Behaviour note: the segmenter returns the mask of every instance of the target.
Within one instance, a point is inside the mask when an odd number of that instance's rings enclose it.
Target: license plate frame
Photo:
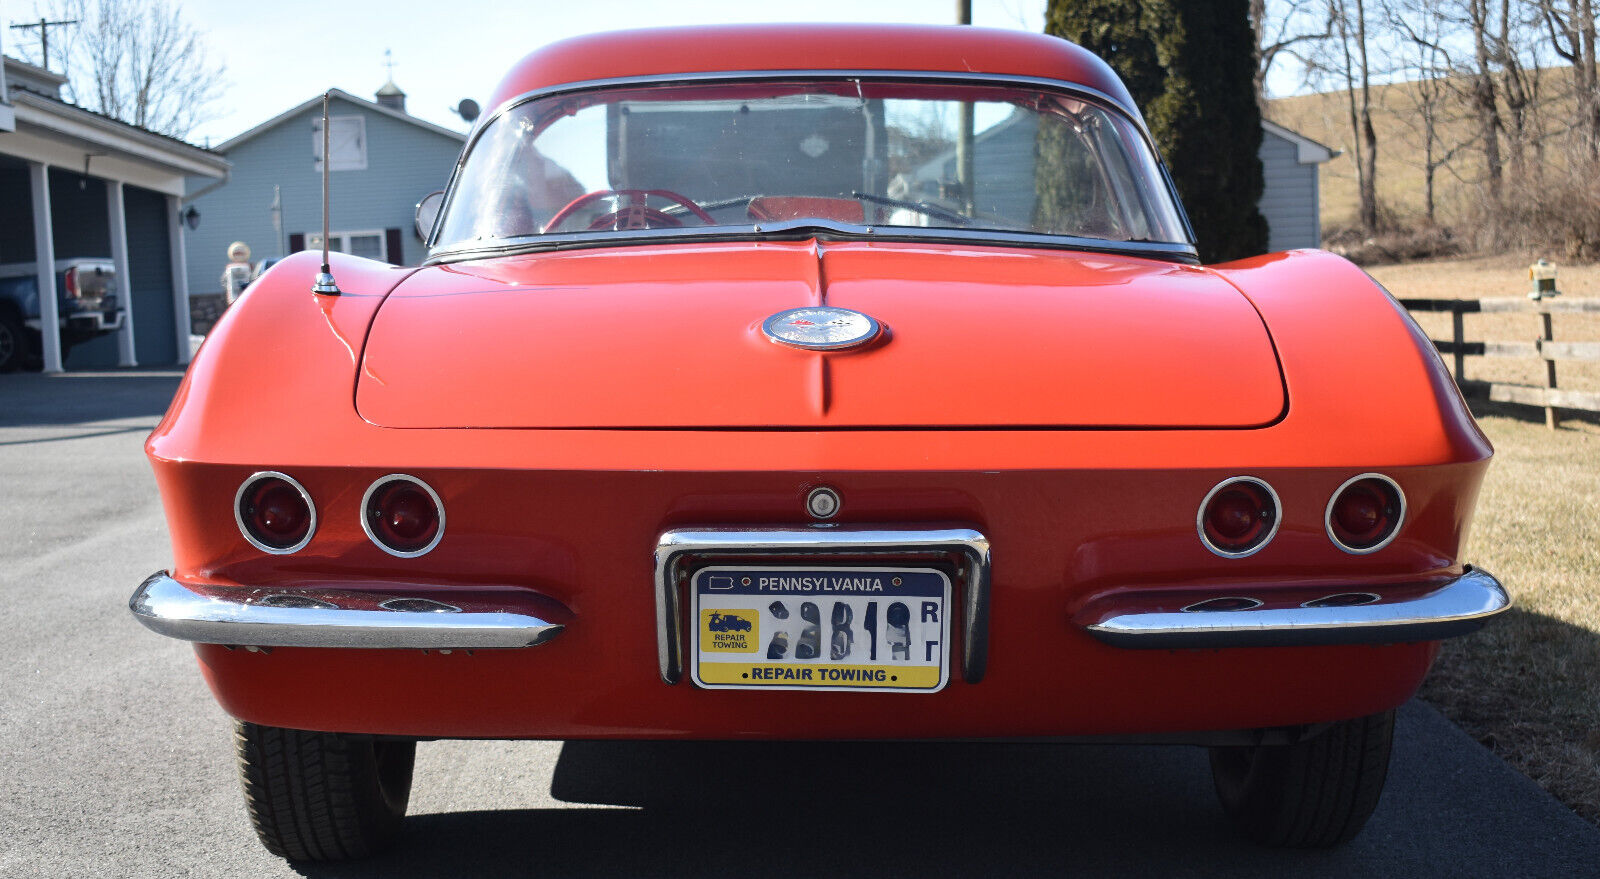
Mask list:
[[[926,566],[816,565],[738,563],[708,565],[695,569],[689,578],[689,644],[691,680],[701,688],[825,692],[935,693],[943,689],[950,679],[953,584],[948,573]],[[777,633],[785,635],[781,654],[774,655]]]

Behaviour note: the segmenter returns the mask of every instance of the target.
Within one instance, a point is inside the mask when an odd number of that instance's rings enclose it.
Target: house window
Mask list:
[[[333,232],[329,235],[329,250],[381,261],[389,261],[384,230]],[[305,236],[305,250],[320,250],[322,246],[321,235],[312,233]]]
[[[330,151],[332,158],[330,171],[363,170],[367,168],[365,117],[358,115],[346,116],[335,116],[330,119]],[[313,147],[314,169],[318,174],[322,171],[323,138],[321,118],[313,121]]]

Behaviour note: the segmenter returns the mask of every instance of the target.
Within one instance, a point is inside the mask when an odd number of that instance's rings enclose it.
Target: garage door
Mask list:
[[[178,362],[170,245],[166,196],[160,193],[129,185],[123,188],[128,242],[130,287],[135,320],[134,331],[137,362],[142,366],[169,365]]]

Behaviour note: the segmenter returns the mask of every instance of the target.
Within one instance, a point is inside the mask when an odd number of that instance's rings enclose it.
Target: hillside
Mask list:
[[[1374,127],[1378,140],[1377,184],[1380,207],[1408,226],[1421,220],[1424,202],[1424,140],[1415,82],[1373,86]],[[1355,223],[1358,203],[1354,140],[1347,93],[1339,90],[1269,100],[1265,115],[1273,121],[1343,152],[1321,168],[1321,210],[1324,232]],[[1456,151],[1447,165],[1436,170],[1435,193],[1437,220],[1449,226],[1470,220],[1481,198],[1485,173],[1476,120],[1471,116],[1465,97],[1465,83],[1457,82],[1439,109],[1441,152]],[[1527,114],[1524,160],[1530,178],[1565,168],[1566,138],[1562,136],[1571,124],[1570,69],[1562,67],[1536,71],[1538,91],[1543,107]],[[1501,136],[1508,184],[1512,176],[1510,136]]]

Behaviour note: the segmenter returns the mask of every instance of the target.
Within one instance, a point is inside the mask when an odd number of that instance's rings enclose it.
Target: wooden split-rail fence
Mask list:
[[[1452,337],[1450,341],[1432,340],[1439,351],[1452,359],[1455,378],[1464,393],[1470,396],[1487,396],[1490,400],[1544,407],[1547,426],[1553,429],[1559,425],[1558,409],[1600,412],[1600,392],[1563,389],[1557,385],[1557,364],[1562,361],[1600,362],[1600,341],[1556,341],[1552,329],[1552,316],[1559,314],[1600,314],[1600,299],[1499,297],[1471,300],[1433,299],[1402,299],[1401,304],[1411,312],[1449,312],[1452,319]],[[1466,341],[1464,337],[1464,315],[1474,313],[1529,313],[1540,317],[1541,334],[1536,340],[1524,342]],[[1469,380],[1464,377],[1464,359],[1468,356],[1537,359],[1544,363],[1545,382],[1543,386]]]

